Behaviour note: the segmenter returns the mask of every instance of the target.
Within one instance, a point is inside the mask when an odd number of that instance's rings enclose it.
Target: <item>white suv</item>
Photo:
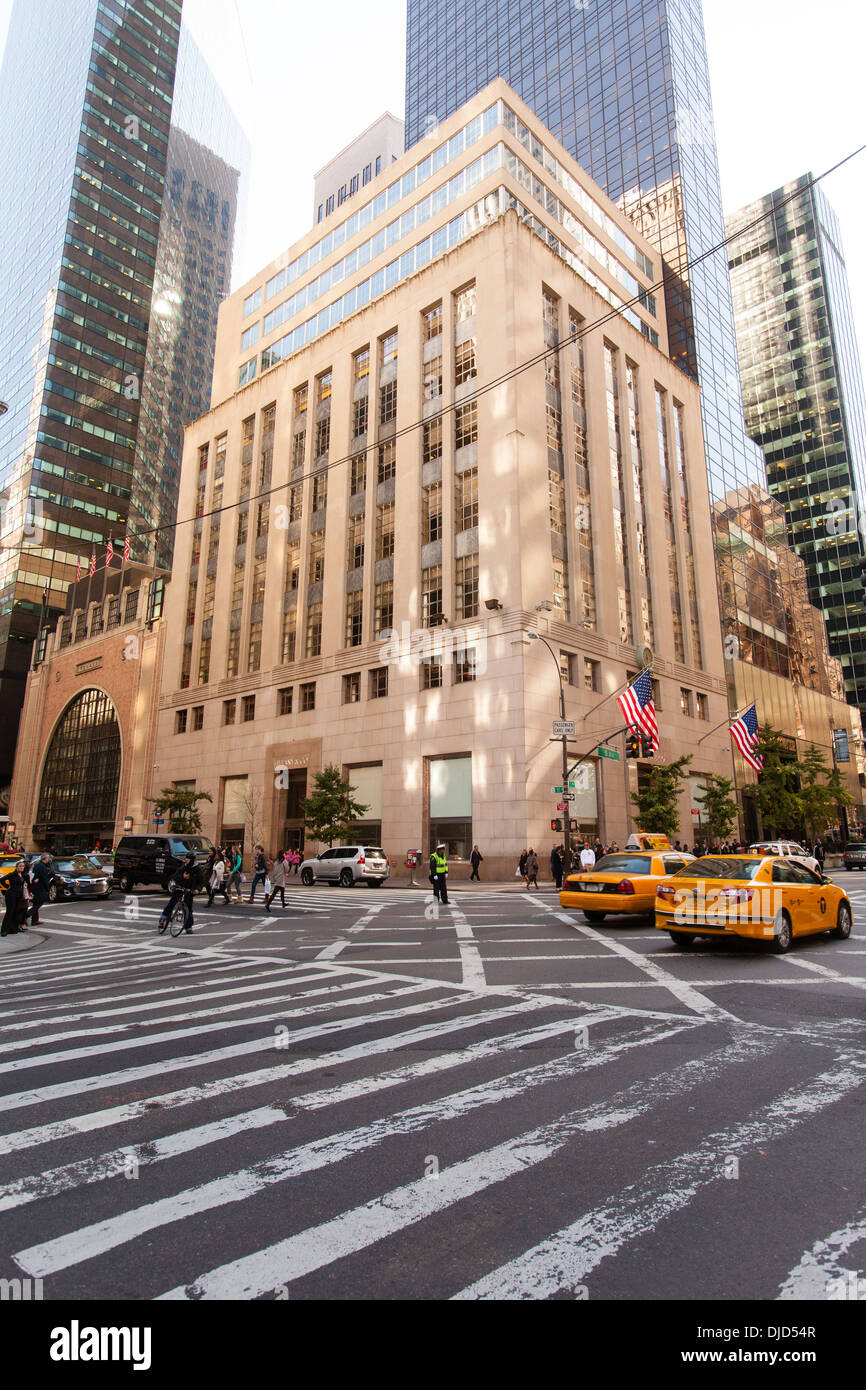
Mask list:
[[[749,846],[749,853],[768,855],[774,855],[791,859],[802,864],[816,873],[821,872],[818,862],[810,853],[797,843],[782,841],[772,842],[762,841]]]
[[[311,886],[316,882],[338,883],[347,888],[362,880],[377,888],[390,874],[390,863],[381,848],[354,845],[330,848],[314,858],[305,860],[300,867],[300,880],[306,886]]]

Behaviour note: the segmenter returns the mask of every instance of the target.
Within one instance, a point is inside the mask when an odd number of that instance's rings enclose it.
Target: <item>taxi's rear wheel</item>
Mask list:
[[[837,926],[829,933],[833,938],[844,940],[850,938],[852,927],[852,919],[850,907],[846,902],[842,902],[839,906],[837,914]]]
[[[679,950],[687,950],[691,948],[695,940],[695,935],[691,933],[686,933],[672,930],[669,934],[674,947]]]
[[[595,911],[584,911],[583,913],[585,920],[591,923],[602,922],[605,918],[607,913]]]
[[[781,909],[777,914],[774,923],[774,934],[771,949],[777,953],[785,953],[790,949],[793,939],[792,925],[789,916]]]

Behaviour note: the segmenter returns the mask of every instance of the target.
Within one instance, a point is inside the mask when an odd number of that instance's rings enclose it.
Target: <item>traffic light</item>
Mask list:
[[[558,833],[562,831],[563,827],[561,819],[553,818],[550,823],[552,831]]]
[[[570,819],[570,831],[575,832],[578,830],[579,824],[576,819]]]
[[[641,750],[641,742],[636,732],[632,731],[625,737],[626,759],[636,759],[640,756]]]
[[[644,758],[653,758],[653,749],[651,737],[645,733],[640,734],[641,753]]]

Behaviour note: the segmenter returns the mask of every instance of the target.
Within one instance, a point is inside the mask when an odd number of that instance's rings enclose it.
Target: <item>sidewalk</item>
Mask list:
[[[0,955],[18,952],[43,944],[48,938],[30,928],[25,932],[21,932],[8,936],[0,937]]]

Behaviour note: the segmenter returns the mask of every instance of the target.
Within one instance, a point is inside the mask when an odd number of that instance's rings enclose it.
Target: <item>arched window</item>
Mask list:
[[[107,822],[115,819],[121,760],[120,732],[113,703],[104,692],[91,688],[80,693],[67,707],[53,735],[46,760],[41,783],[38,822],[62,824]]]

